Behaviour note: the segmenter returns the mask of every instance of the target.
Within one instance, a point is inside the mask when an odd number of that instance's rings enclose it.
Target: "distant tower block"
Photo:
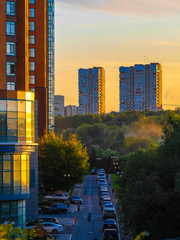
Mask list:
[[[162,68],[161,64],[157,63],[150,63],[152,64],[140,65],[136,65],[129,67],[119,67],[120,79],[120,96],[119,100],[120,102],[119,109],[120,107],[120,112],[136,110],[137,111],[157,111],[162,110]]]
[[[105,112],[105,72],[103,68],[101,67],[93,67],[95,68],[83,69],[79,69],[79,114],[104,114]]]

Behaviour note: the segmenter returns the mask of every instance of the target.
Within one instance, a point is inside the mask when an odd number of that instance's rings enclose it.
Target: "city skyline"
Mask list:
[[[95,66],[102,66],[106,72],[106,112],[115,111],[119,111],[119,66],[132,66],[135,64],[148,64],[151,62],[161,62],[163,70],[163,104],[178,104],[180,101],[179,91],[180,93],[179,76],[180,63],[178,58],[180,45],[179,43],[180,35],[177,31],[177,27],[180,22],[180,18],[178,15],[178,9],[180,9],[180,3],[177,1],[172,1],[170,5],[168,1],[160,1],[149,4],[145,1],[129,1],[123,4],[122,1],[71,1],[56,0],[56,26],[55,30],[56,34],[56,94],[66,95],[66,105],[71,104],[78,105],[78,68],[89,68]]]

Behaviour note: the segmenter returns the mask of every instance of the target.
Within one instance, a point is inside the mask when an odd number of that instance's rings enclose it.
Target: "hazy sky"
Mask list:
[[[78,68],[89,68],[95,66],[105,67],[106,75],[106,112],[115,111],[119,111],[119,66],[128,66],[141,63],[160,62],[163,68],[163,103],[176,104],[180,104],[180,8],[180,0],[97,0],[55,0],[55,20],[56,24],[55,28],[56,40],[55,48],[56,52],[56,90],[56,94],[65,95],[65,105],[73,104],[78,105]]]

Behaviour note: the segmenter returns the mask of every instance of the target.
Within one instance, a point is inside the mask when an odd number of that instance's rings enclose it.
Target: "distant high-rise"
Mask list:
[[[75,105],[69,105],[65,107],[64,108],[64,116],[66,117],[71,116],[78,115],[79,111],[78,112],[79,108]]]
[[[120,112],[135,110],[138,111],[157,111],[162,109],[162,68],[161,64],[157,63],[150,63],[152,64],[140,65],[136,65],[129,67],[119,67],[120,77]]]
[[[79,69],[79,114],[101,114],[105,113],[105,72],[103,68],[101,67],[93,67],[95,68],[83,69]]]
[[[64,96],[60,95],[55,95],[54,100],[54,106],[55,116],[61,115],[60,116],[64,117]]]

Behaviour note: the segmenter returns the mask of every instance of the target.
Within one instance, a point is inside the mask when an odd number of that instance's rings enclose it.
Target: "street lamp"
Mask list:
[[[69,184],[69,179],[71,175],[69,174],[71,173],[65,173],[64,176],[66,179],[66,187],[70,188],[69,187],[68,184],[69,186],[68,182]],[[68,188],[67,190],[69,190]]]

